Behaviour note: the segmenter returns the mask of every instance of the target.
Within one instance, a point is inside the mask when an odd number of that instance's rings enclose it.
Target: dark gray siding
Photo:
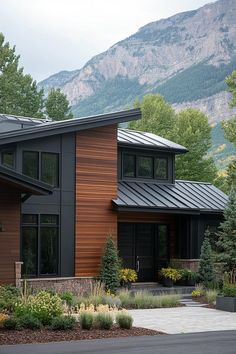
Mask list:
[[[51,137],[50,139],[46,138],[23,142],[17,144],[16,161],[16,167],[19,172],[22,172],[22,154],[24,150],[35,151],[50,152],[59,153],[59,188],[55,188],[52,195],[39,197],[35,196],[31,196],[27,201],[22,204],[22,213],[43,214],[55,214],[59,215],[60,234],[59,261],[59,276],[74,276],[74,227],[75,223],[74,216],[75,212],[74,208],[75,170],[75,138],[74,133],[60,135]]]

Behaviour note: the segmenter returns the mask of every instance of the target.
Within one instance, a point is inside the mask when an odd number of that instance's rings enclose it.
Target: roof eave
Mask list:
[[[177,154],[183,154],[188,152],[190,150],[185,149],[181,149],[168,147],[161,147],[153,145],[147,145],[139,144],[127,143],[119,142],[118,140],[118,146],[128,148],[133,148],[147,150],[147,149],[152,150],[164,152],[167,152]]]

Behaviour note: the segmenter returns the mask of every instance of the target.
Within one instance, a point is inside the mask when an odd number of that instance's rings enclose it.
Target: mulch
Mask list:
[[[75,329],[71,330],[55,331],[47,329],[35,330],[25,329],[20,331],[12,330],[0,329],[0,345],[35,343],[57,342],[60,341],[84,340],[93,339],[113,338],[124,337],[137,336],[150,335],[150,336],[163,334],[164,333],[153,330],[138,327],[134,327],[129,330],[125,329],[121,329],[115,325],[109,330],[94,329],[88,330],[83,330],[77,325]]]

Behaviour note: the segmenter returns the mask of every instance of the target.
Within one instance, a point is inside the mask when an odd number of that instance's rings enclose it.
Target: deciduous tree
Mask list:
[[[64,120],[73,118],[73,114],[70,111],[71,107],[69,106],[69,102],[67,99],[66,95],[63,94],[60,90],[61,89],[52,89],[49,93],[45,103],[46,113],[48,116],[54,120]]]

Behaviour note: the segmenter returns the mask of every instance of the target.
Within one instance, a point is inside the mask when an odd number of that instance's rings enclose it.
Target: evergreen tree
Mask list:
[[[224,262],[226,271],[230,271],[236,268],[236,190],[233,188],[230,193],[228,201],[225,207],[224,214],[224,221],[220,225],[218,235],[219,238],[217,243],[219,255],[218,256],[219,261]]]
[[[119,285],[120,277],[120,261],[118,255],[117,249],[111,235],[110,235],[107,240],[103,257],[102,258],[100,274],[99,278],[101,282],[103,282],[105,285],[106,290],[110,290],[113,294],[114,293]]]
[[[205,235],[205,236],[201,249],[200,261],[199,266],[198,276],[200,283],[201,283],[207,288],[215,279],[214,267],[213,262],[213,258],[212,251],[209,239],[210,234],[209,230],[206,230]]]
[[[69,102],[67,99],[66,95],[63,94],[60,90],[61,89],[52,89],[49,93],[45,103],[46,113],[49,117],[56,121],[69,119],[73,118],[73,114],[70,111],[71,107],[69,106]]]
[[[226,77],[225,81],[228,87],[228,91],[232,94],[232,98],[230,104],[231,108],[232,107],[236,106],[236,70],[234,70],[230,75]]]
[[[42,117],[43,115],[42,111],[43,107],[43,90],[38,90],[37,85],[30,75],[25,75],[23,72],[23,68],[19,68],[19,59],[20,57],[15,54],[15,47],[11,48],[8,42],[5,43],[5,39],[2,33],[0,33],[0,111],[1,113],[34,117]]]

